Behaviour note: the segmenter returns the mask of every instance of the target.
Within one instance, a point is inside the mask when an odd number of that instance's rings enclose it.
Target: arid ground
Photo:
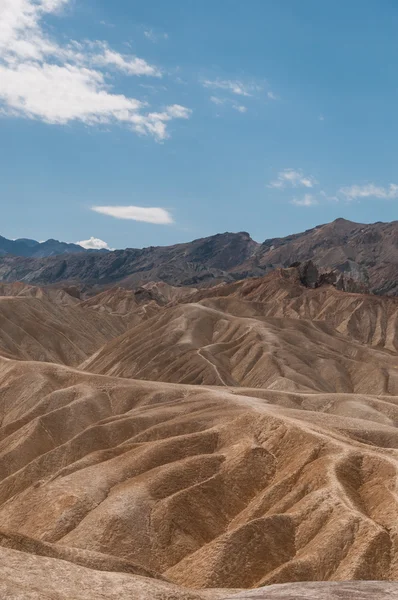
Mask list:
[[[1,285],[0,311],[0,597],[18,600],[213,600],[231,597],[264,600],[365,600],[398,598],[398,377],[398,298],[344,292],[327,283],[313,289],[302,285],[297,268],[275,271],[264,277],[199,290],[175,288],[163,283],[149,285],[147,295],[116,287],[82,302],[62,290],[18,284]]]

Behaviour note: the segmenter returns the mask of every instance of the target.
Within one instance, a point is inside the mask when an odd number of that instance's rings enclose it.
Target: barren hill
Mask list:
[[[396,365],[398,300],[343,292],[329,285],[314,289],[304,287],[299,278],[299,269],[293,268],[274,272],[264,278],[245,281],[230,285],[224,285],[196,293],[179,304],[170,306],[108,343],[80,366],[88,371],[117,376],[181,383],[254,387],[287,390],[338,392],[362,392],[398,394]]]
[[[309,264],[276,270],[265,276],[198,290],[176,289],[156,282],[134,291],[115,287],[83,301],[51,288],[38,289],[24,284],[3,286],[0,301],[0,594],[16,600],[74,600],[78,598],[116,600],[122,596],[138,600],[294,599],[343,600],[398,599],[398,491],[398,376],[397,299],[349,292],[351,282],[333,274],[321,274]]]
[[[86,374],[56,365],[0,360],[2,426],[0,430],[0,529],[25,538],[0,537],[0,545],[58,559],[81,566],[128,573],[149,574],[189,588],[246,588],[298,580],[395,579],[398,575],[395,551],[398,502],[395,494],[398,404],[396,397],[378,397],[362,394],[311,394],[190,386],[127,380]],[[161,584],[153,581],[153,597]]]

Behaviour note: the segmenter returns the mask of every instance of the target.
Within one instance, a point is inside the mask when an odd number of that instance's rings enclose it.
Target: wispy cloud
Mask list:
[[[150,208],[134,206],[93,206],[92,210],[98,213],[119,219],[132,220],[149,223],[165,225],[172,224],[174,221],[170,212],[162,208],[154,207]]]
[[[323,190],[322,190],[318,193],[326,200],[332,202],[340,202],[340,200],[338,196],[333,194],[331,195],[327,193]]]
[[[206,80],[202,81],[202,85],[206,88],[224,90],[236,95],[248,97],[252,96],[255,91],[259,91],[262,88],[256,84],[245,83],[241,81],[237,80],[227,80],[217,79],[215,80]]]
[[[226,100],[222,98],[220,98],[216,96],[211,96],[210,99],[211,102],[217,105],[222,105],[226,103]]]
[[[104,249],[108,250],[112,250],[111,249],[108,244],[108,243],[98,238],[92,237],[91,237],[87,240],[79,241],[75,243],[86,249],[100,250]]]
[[[369,183],[364,185],[353,185],[346,187],[339,188],[339,192],[347,201],[357,200],[363,198],[367,198],[371,197],[381,199],[398,199],[398,185],[393,183],[389,184],[387,187],[379,186],[373,183]]]
[[[287,187],[291,187],[295,188],[300,187],[312,188],[318,183],[314,177],[310,175],[309,176],[305,175],[301,170],[296,170],[288,168],[283,170],[278,173],[276,180],[273,181],[267,186],[271,188],[282,189]]]
[[[176,104],[154,111],[149,109],[146,103],[122,94],[114,93],[107,79],[109,69],[116,69],[127,76],[161,77],[161,70],[143,59],[132,55],[121,54],[110,48],[106,42],[96,40],[79,42],[71,39],[63,45],[46,35],[41,22],[47,15],[60,13],[67,5],[71,5],[71,0],[0,0],[0,110],[1,114],[41,120],[53,124],[65,124],[71,121],[79,121],[89,125],[119,123],[142,135],[150,135],[160,141],[168,138],[167,123],[173,119],[188,119],[191,113],[189,109]]]
[[[363,185],[354,185],[342,187],[335,193],[329,193],[324,190],[320,190],[316,197],[311,194],[306,194],[301,198],[295,198],[291,200],[291,204],[303,207],[307,207],[317,205],[320,201],[337,203],[344,200],[348,202],[357,201],[366,198],[372,198],[384,200],[389,200],[398,199],[398,184],[391,183],[387,186],[382,186],[371,183]],[[302,179],[298,175],[302,176],[302,172],[295,171],[294,175],[289,170],[289,186],[297,188],[301,186],[308,187],[313,187],[317,182],[312,178],[303,177]],[[279,179],[270,187],[285,188],[285,178]]]
[[[233,109],[241,113],[246,113],[247,111],[247,107],[242,105],[233,105]]]
[[[317,199],[312,195],[310,194],[305,194],[303,198],[294,198],[290,203],[298,207],[309,207],[317,205],[318,203]]]
[[[167,40],[170,36],[166,33],[158,33],[156,32],[152,29],[148,29],[144,31],[144,36],[149,40],[154,43],[156,43],[162,40]]]
[[[160,69],[150,64],[143,59],[133,56],[123,55],[113,50],[105,43],[101,43],[100,45],[101,52],[96,54],[87,55],[87,62],[92,65],[102,66],[103,67],[107,66],[114,67],[127,75],[161,77],[162,75]]]
[[[271,91],[268,91],[267,93],[267,97],[272,100],[278,100],[278,96]]]
[[[210,101],[217,106],[225,106],[234,110],[241,113],[246,113],[248,109],[246,106],[237,104],[233,99],[227,98],[221,98],[217,96],[211,96]]]

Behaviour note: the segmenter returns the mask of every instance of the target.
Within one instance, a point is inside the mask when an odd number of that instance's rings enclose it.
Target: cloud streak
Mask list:
[[[373,183],[370,183],[365,185],[354,185],[340,188],[339,192],[346,200],[351,201],[371,197],[381,199],[398,199],[398,184],[390,183],[388,187],[378,186]]]
[[[263,89],[259,86],[254,84],[247,84],[241,81],[237,80],[225,80],[218,79],[214,80],[204,80],[202,83],[203,87],[213,89],[218,89],[230,92],[236,95],[248,97],[252,96],[254,92]]]
[[[305,194],[303,198],[294,198],[290,203],[298,207],[311,207],[317,205],[318,203],[317,199],[312,195],[310,194]]]
[[[154,43],[156,43],[161,40],[168,40],[169,37],[167,33],[156,33],[153,29],[149,29],[144,31],[144,36],[149,40]]]
[[[247,107],[242,105],[233,105],[233,109],[241,113],[246,113],[247,111]]]
[[[277,179],[271,182],[268,186],[270,188],[280,189],[284,189],[287,187],[291,187],[295,188],[300,187],[312,188],[318,183],[313,176],[307,176],[300,170],[296,170],[288,168],[290,169],[285,169],[278,173]]]
[[[113,67],[127,75],[134,76],[139,76],[162,77],[161,71],[156,67],[147,63],[144,59],[133,56],[123,55],[109,48],[105,42],[98,45],[102,48],[102,52],[90,55],[86,58],[90,64],[106,67],[108,66]]]
[[[222,98],[220,98],[216,96],[211,96],[210,99],[211,102],[215,104],[221,106],[219,105],[224,105],[226,102],[226,100]]]
[[[217,96],[211,96],[210,98],[210,102],[211,102],[217,106],[220,106],[229,107],[238,112],[242,113],[246,113],[248,109],[245,105],[240,105],[236,103],[234,99],[226,98],[221,98]]]
[[[174,222],[173,218],[170,212],[162,208],[157,207],[145,208],[147,207],[129,206],[93,206],[92,210],[97,213],[113,217],[118,219],[131,220],[161,225],[168,225]]]

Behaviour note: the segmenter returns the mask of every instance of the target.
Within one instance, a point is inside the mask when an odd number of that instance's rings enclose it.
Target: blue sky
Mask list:
[[[0,233],[7,237],[55,238],[72,242],[99,238],[113,248],[171,244],[226,231],[248,231],[257,240],[297,232],[341,216],[361,223],[398,219],[397,132],[398,73],[396,67],[398,48],[398,7],[395,0],[322,0],[89,0],[0,0],[0,199],[2,214]]]

